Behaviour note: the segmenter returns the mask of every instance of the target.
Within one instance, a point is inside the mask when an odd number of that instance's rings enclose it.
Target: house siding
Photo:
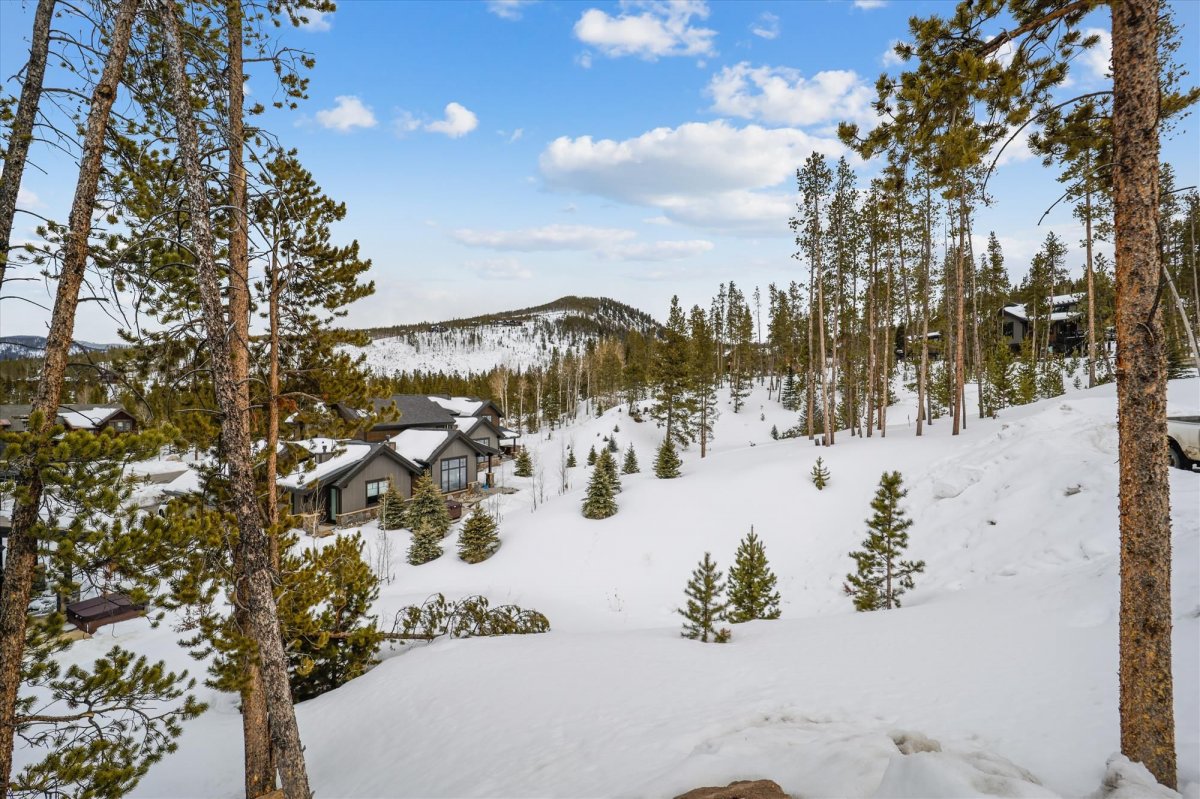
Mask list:
[[[468,485],[477,481],[478,475],[477,452],[460,439],[456,439],[441,452],[436,460],[430,464],[430,475],[433,481],[440,486],[441,465],[443,461],[460,457],[466,457],[467,473],[467,481]]]
[[[367,508],[366,484],[372,481],[389,478],[403,497],[411,497],[411,476],[408,471],[389,458],[376,456],[374,460],[342,487],[342,502],[341,513],[349,513]]]

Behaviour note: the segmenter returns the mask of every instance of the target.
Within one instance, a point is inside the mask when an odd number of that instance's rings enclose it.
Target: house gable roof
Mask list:
[[[495,413],[498,418],[503,418],[504,414],[491,400],[460,396],[432,395],[427,398],[442,407],[455,416],[481,416],[488,408]]]
[[[418,464],[428,466],[435,462],[443,451],[456,441],[460,441],[478,454],[484,455],[495,454],[495,449],[475,442],[456,429],[448,430],[430,430],[408,429],[389,439],[401,457]]]
[[[449,428],[453,426],[453,416],[445,409],[423,395],[395,395],[389,398],[378,398],[371,401],[375,411],[381,411],[394,405],[399,414],[399,418],[391,421],[378,423],[375,427],[382,430],[394,429],[399,430],[415,427],[432,427]]]
[[[415,475],[420,475],[423,470],[417,465],[392,450],[387,442],[381,442],[373,445],[371,450],[368,454],[349,469],[329,482],[339,488],[345,487],[359,473],[379,457],[390,460]]]

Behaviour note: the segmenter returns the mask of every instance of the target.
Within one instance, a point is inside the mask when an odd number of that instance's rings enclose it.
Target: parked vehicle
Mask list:
[[[1170,462],[1172,467],[1190,471],[1195,463],[1200,462],[1200,416],[1169,416],[1167,421],[1168,425],[1168,445],[1170,453]]]

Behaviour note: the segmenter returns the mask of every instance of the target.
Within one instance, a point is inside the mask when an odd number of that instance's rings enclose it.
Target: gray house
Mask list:
[[[376,506],[392,482],[404,497],[411,496],[412,478],[422,473],[422,468],[396,453],[388,443],[339,442],[334,452],[318,454],[302,463],[299,469],[278,480],[279,485],[291,495],[291,512],[297,515],[319,513],[322,521],[335,523]]]
[[[421,429],[450,430],[454,429],[454,418],[450,412],[423,395],[395,395],[391,397],[372,400],[372,404],[376,412],[394,407],[399,416],[391,421],[378,423],[365,433],[366,440],[372,442],[387,440],[406,430],[413,429]]]
[[[473,440],[455,428],[450,430],[428,429],[408,429],[391,438],[388,442],[402,459],[417,464],[424,473],[428,474],[441,491],[447,494],[465,490],[478,481],[480,462],[490,463],[490,458],[500,454],[498,449],[487,444]]]

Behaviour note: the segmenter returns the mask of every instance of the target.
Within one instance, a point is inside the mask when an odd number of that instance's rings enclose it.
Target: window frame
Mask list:
[[[365,481],[365,496],[366,506],[370,507],[379,504],[383,495],[387,490],[388,477],[379,479]],[[377,492],[373,497],[371,493],[372,487],[376,487]]]
[[[469,482],[469,473],[468,460],[466,456],[442,458],[439,462],[439,488],[444,493],[450,493],[467,489]],[[461,484],[456,487],[451,487],[447,475],[452,472],[461,472]]]

